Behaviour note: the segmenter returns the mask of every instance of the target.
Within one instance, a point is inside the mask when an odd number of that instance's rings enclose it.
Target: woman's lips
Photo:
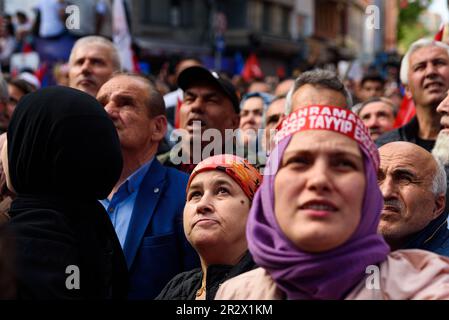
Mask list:
[[[213,219],[198,219],[193,225],[193,227],[196,226],[206,227],[209,226],[216,224],[217,224],[217,221]]]
[[[328,216],[337,211],[338,209],[332,202],[325,200],[310,200],[312,201],[308,201],[302,205],[301,205],[299,209],[305,214],[309,216],[320,218],[323,218]]]

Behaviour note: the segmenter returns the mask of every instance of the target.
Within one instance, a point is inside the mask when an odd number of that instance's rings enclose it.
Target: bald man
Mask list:
[[[407,142],[393,142],[385,145],[379,149],[381,161],[378,177],[378,183],[384,199],[384,203],[379,226],[379,231],[393,250],[402,249],[423,249],[449,256],[449,231],[447,227],[447,213],[444,213],[446,193],[446,176],[443,166],[425,149],[415,144]]]

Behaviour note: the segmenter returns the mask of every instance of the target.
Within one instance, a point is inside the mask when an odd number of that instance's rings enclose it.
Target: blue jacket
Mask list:
[[[175,169],[162,166],[155,158],[140,185],[136,199],[128,231],[124,245],[124,252],[130,273],[129,299],[154,299],[171,279],[179,273],[190,270],[200,265],[198,255],[186,240],[183,229],[182,218],[185,201],[185,192],[189,176]]]
[[[443,213],[436,219],[429,223],[429,225],[419,232],[403,249],[420,249],[429,251],[445,256],[449,256],[449,232],[447,222],[448,213]]]
[[[403,249],[421,249],[426,250],[445,256],[449,256],[449,233],[448,226],[449,204],[449,166],[446,166],[445,169],[447,177],[448,187],[446,194],[446,200],[445,211],[438,217],[432,221],[412,239],[409,242]]]

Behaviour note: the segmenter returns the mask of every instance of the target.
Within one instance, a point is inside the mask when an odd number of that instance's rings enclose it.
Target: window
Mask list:
[[[222,1],[217,2],[217,11],[223,12],[226,16],[227,20],[227,25],[228,29],[232,29],[245,28],[247,25],[247,1],[239,0],[225,0],[227,1],[222,0]]]
[[[193,26],[194,19],[193,14],[193,9],[194,5],[193,0],[183,0],[181,1],[180,10],[181,26]]]
[[[158,0],[145,0],[141,2],[142,7],[141,24],[178,27],[185,26],[193,26],[193,0],[166,0],[162,1]]]
[[[272,4],[267,2],[264,2],[263,5],[262,24],[262,29],[263,31],[268,33],[272,31],[271,21],[272,9]]]
[[[146,0],[141,2],[143,8],[142,12],[141,19],[142,24],[151,24],[158,25],[169,26],[171,21],[170,22],[171,5],[170,1]]]
[[[284,36],[289,36],[290,34],[290,9],[287,7],[282,7],[281,12],[281,34]]]

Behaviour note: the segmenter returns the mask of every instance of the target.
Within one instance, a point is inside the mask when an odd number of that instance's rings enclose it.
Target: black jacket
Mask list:
[[[195,300],[196,297],[196,293],[200,288],[202,280],[202,273],[201,268],[197,268],[190,271],[181,273],[174,277],[165,287],[157,297],[156,300]],[[208,267],[206,285],[206,300],[213,300],[221,284],[227,280],[253,269],[257,267],[254,262],[249,252],[247,252],[237,265],[233,266],[225,265],[213,265]]]
[[[39,202],[35,199],[27,199],[20,197],[12,202],[9,226],[14,236],[17,260],[17,299],[122,299],[126,298],[128,287],[128,273],[125,260],[119,243],[115,236],[113,228],[100,203],[94,202],[88,204],[74,203],[73,210],[67,209],[62,202],[54,201],[45,203]],[[80,286],[74,286],[77,282]]]
[[[419,138],[419,123],[416,115],[412,120],[403,126],[399,128],[385,133],[379,137],[376,141],[376,146],[380,147],[388,143],[396,141],[404,141],[413,143],[418,145],[430,152],[434,148],[435,141],[429,140],[423,140]]]

